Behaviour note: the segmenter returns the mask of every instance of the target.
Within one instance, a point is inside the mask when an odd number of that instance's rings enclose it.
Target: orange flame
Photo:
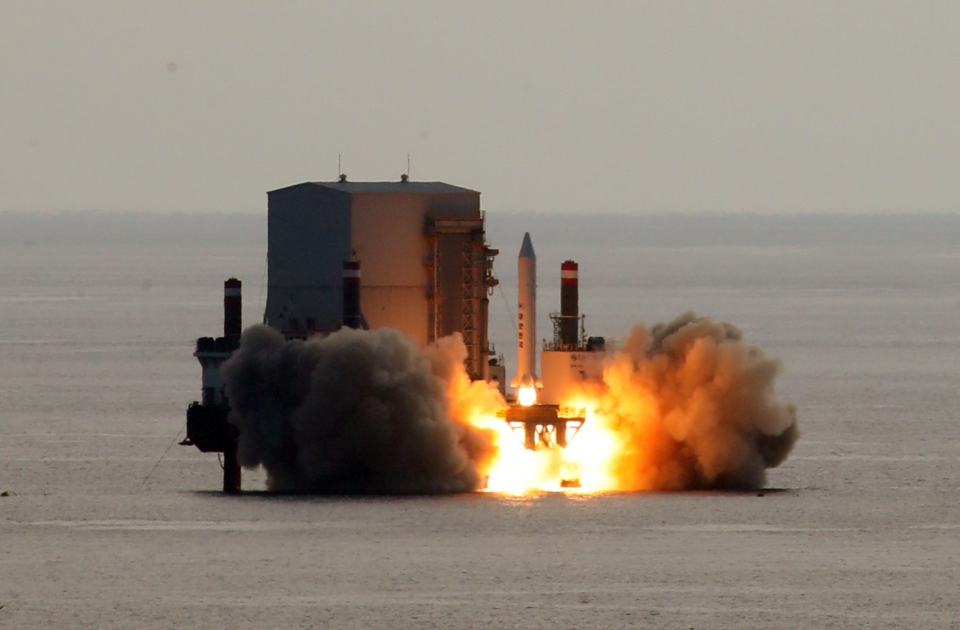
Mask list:
[[[537,401],[537,393],[535,387],[520,387],[517,393],[517,401],[520,405],[528,407],[534,405]]]
[[[614,491],[620,489],[616,474],[611,468],[617,452],[623,450],[622,436],[606,427],[601,416],[585,397],[571,398],[571,405],[587,409],[586,421],[566,448],[554,447],[529,450],[524,447],[522,436],[518,436],[504,419],[491,414],[484,414],[475,418],[474,425],[491,431],[498,448],[496,455],[489,465],[486,490],[511,494],[521,494],[532,491],[558,491],[595,492]],[[580,487],[571,487],[571,482],[578,482]]]
[[[764,485],[765,470],[785,460],[798,436],[795,407],[777,400],[772,383],[779,371],[779,362],[741,341],[740,333],[733,326],[688,314],[649,330],[639,325],[632,330],[621,351],[603,356],[598,373],[570,388],[561,405],[586,409],[586,421],[564,450],[558,447],[528,451],[506,422],[495,415],[505,404],[495,389],[485,383],[462,384],[453,398],[453,410],[465,421],[485,431],[494,444],[493,455],[478,468],[488,476],[487,490],[510,493],[565,490],[576,479],[581,492],[676,490],[696,488],[755,488]]]

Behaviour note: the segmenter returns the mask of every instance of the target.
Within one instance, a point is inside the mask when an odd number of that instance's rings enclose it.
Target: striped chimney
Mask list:
[[[574,260],[567,260],[561,264],[561,307],[560,338],[561,343],[567,345],[577,345],[579,341],[578,265]]]
[[[242,310],[241,291],[242,285],[241,281],[232,277],[224,282],[224,337],[230,339],[240,339],[242,328]]]
[[[343,262],[343,326],[355,329],[361,328],[360,283],[360,262],[355,260]]]

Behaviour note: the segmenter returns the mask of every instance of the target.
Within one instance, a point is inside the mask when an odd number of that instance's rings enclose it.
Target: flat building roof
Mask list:
[[[348,193],[413,193],[442,194],[459,193],[480,194],[477,191],[441,182],[425,182],[403,181],[381,182],[365,182],[336,181],[332,182],[305,182],[277,189],[269,192],[275,192],[301,186],[316,186]]]

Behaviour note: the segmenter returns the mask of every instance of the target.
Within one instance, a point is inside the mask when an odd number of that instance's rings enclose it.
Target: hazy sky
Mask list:
[[[480,190],[487,211],[592,212],[954,212],[960,210],[960,2],[543,2],[172,2],[57,2],[0,0],[0,210],[71,209],[213,211],[263,211],[266,191],[305,180],[336,179],[338,153],[351,180],[397,179],[411,156],[413,179],[444,181]]]

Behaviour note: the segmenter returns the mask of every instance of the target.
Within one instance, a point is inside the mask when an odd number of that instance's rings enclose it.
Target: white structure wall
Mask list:
[[[428,276],[424,263],[427,247],[424,232],[424,222],[429,200],[425,194],[392,195],[388,199],[385,193],[359,193],[353,195],[351,210],[351,237],[352,247],[361,263],[361,307],[370,328],[386,326],[396,328],[415,338],[421,347],[428,343],[429,302],[427,292]]]
[[[544,350],[541,354],[541,367],[543,387],[539,393],[539,402],[546,404],[560,404],[562,395],[570,390],[571,386],[583,380],[582,372],[583,368],[583,353],[559,351],[548,351]]]

